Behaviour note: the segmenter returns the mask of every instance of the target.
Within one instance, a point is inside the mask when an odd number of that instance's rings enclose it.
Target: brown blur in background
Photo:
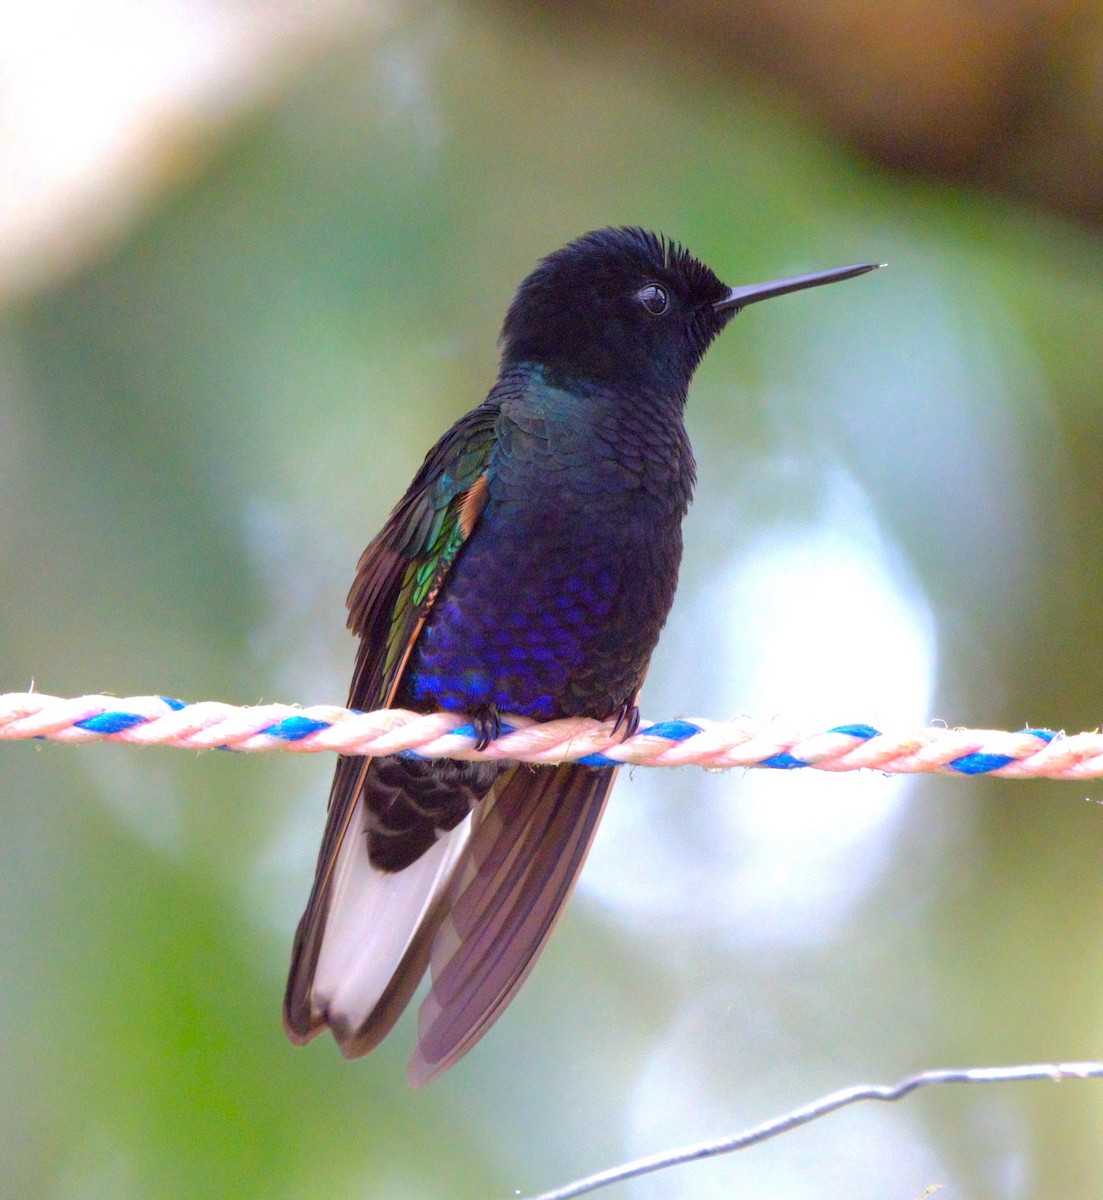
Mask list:
[[[698,375],[687,412],[700,472],[677,604],[646,685],[645,717],[783,715],[817,728],[851,722],[1091,729],[1101,723],[1103,350],[1103,12],[1088,3],[864,3],[860,0],[563,4],[49,0],[0,11],[0,688],[316,703],[343,701],[353,654],[342,605],[356,560],[436,437],[493,382],[497,326],[515,286],[541,255],[591,227],[637,222],[685,242],[732,285],[875,258],[890,266],[870,277],[748,310],[714,347]],[[489,1036],[445,1078],[417,1094],[404,1084],[412,1014],[371,1058],[347,1065],[328,1041],[291,1048],[278,1020],[287,957],[321,833],[331,761],[31,743],[0,750],[0,1196],[472,1199],[530,1193],[624,1158],[739,1129],[842,1085],[925,1068],[1103,1056],[1102,784],[646,771],[623,775],[571,908],[529,984]],[[930,1091],[894,1106],[850,1110],[753,1151],[626,1184],[610,1198],[912,1198],[937,1182],[943,1196],[1046,1200],[1103,1194],[1103,1098],[1094,1083]]]

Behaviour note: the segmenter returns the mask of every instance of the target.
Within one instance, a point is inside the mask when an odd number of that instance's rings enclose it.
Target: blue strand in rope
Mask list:
[[[971,775],[979,775],[988,773],[999,769],[1014,761],[1012,756],[975,752],[961,756],[947,763],[948,767],[962,774]]]
[[[881,731],[868,724],[857,723],[855,724],[846,724],[834,727],[827,732],[832,733],[837,733],[855,737],[866,741],[881,735]]]
[[[880,735],[881,731],[870,725],[861,723],[837,725],[826,732],[841,734],[867,741]],[[769,768],[786,770],[811,766],[809,762],[786,752],[782,752],[761,761],[760,766]]]
[[[762,767],[785,770],[805,767],[809,766],[809,763],[786,752],[782,752],[762,760],[758,765]]]
[[[299,715],[292,715],[260,731],[263,734],[279,738],[285,741],[292,742],[299,741],[317,732],[331,728],[331,723]]]
[[[974,752],[960,757],[946,764],[952,769],[966,775],[978,775],[992,772],[1008,765],[1015,760],[1012,756]],[[1030,734],[1049,744],[1056,736],[1055,731],[1028,728],[1019,731],[1024,734]]]
[[[146,723],[151,719],[138,713],[119,711],[109,711],[75,722],[75,727],[101,734],[112,734],[122,732]],[[179,711],[189,706],[184,701],[165,696],[158,697],[174,711]]]
[[[148,722],[148,718],[139,714],[119,711],[101,713],[91,717],[75,722],[75,727],[99,734],[112,734],[122,732]]]
[[[658,736],[677,742],[682,742],[702,731],[701,727],[689,721],[677,719],[669,721],[656,723],[638,730],[637,734]],[[579,765],[599,767],[625,765],[600,753],[596,753],[577,759]]]

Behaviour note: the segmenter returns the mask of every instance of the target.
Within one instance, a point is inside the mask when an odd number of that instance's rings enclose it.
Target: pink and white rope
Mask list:
[[[462,715],[443,713],[424,715],[393,708],[365,714],[330,705],[306,707],[274,704],[241,707],[212,701],[189,704],[159,696],[117,698],[98,694],[69,699],[32,692],[0,695],[0,742],[34,738],[71,743],[106,741],[200,749],[380,755],[411,751],[425,758],[504,759],[541,763],[579,761],[597,765],[810,768],[833,772],[867,769],[888,773],[990,774],[1010,778],[1092,779],[1103,777],[1103,733],[1067,735],[1036,729],[1017,733],[932,726],[886,733],[867,725],[843,725],[827,731],[803,731],[775,721],[693,719],[646,724],[630,739],[613,732],[612,723],[576,717],[539,723],[507,716],[502,735],[484,750],[476,750],[474,732]]]

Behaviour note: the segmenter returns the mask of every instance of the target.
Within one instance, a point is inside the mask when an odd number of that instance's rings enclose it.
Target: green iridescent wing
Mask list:
[[[487,403],[467,414],[434,447],[383,529],[362,554],[348,599],[350,629],[361,638],[348,706],[369,711],[390,702],[409,652],[451,566],[475,526],[486,499],[486,476],[499,413],[499,405]]]

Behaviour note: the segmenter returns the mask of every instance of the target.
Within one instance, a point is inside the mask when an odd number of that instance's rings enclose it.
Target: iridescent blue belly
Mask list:
[[[634,698],[673,596],[680,546],[677,528],[633,539],[633,520],[587,525],[544,511],[534,520],[519,520],[517,506],[491,504],[449,575],[412,652],[400,694],[417,707],[468,710],[486,705],[535,718],[569,715],[610,716]]]

